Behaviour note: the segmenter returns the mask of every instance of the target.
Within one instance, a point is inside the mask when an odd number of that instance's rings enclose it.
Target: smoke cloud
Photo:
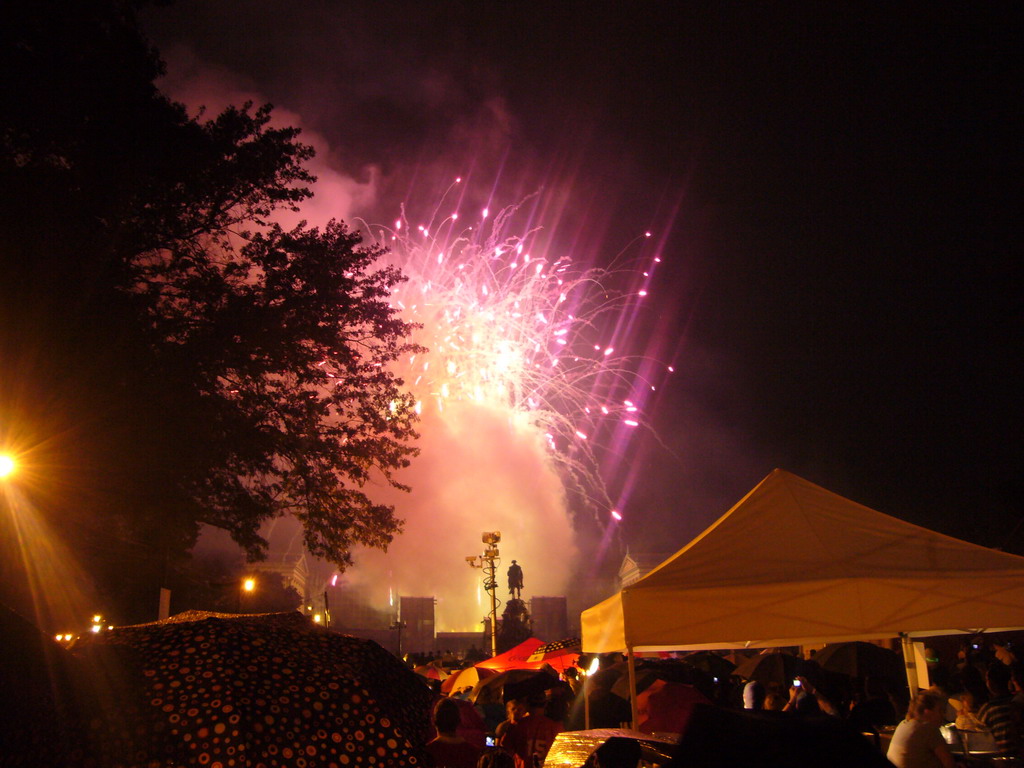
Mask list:
[[[440,629],[455,631],[479,630],[483,615],[489,612],[489,601],[482,589],[482,571],[468,567],[465,558],[482,553],[481,533],[499,530],[502,567],[498,569],[499,595],[506,595],[504,567],[515,558],[525,571],[525,596],[565,595],[576,553],[561,481],[549,459],[543,437],[522,416],[471,402],[453,402],[442,411],[426,410],[419,425],[421,454],[399,478],[414,489],[408,494],[388,489],[372,495],[395,505],[406,526],[385,554],[371,549],[356,552],[356,566],[348,576],[349,582],[364,585],[380,604],[391,596],[436,596],[436,622]]]
[[[322,226],[332,218],[347,221],[373,208],[377,201],[380,178],[380,168],[368,163],[355,171],[339,169],[348,167],[325,135],[308,126],[299,113],[286,107],[275,106],[270,124],[275,127],[296,127],[301,129],[300,141],[313,147],[317,152],[307,167],[318,178],[312,186],[313,197],[305,202],[299,212],[279,211],[274,218],[285,229],[295,227],[303,220],[313,226]],[[201,113],[212,118],[228,106],[240,106],[250,101],[256,108],[271,101],[264,93],[235,74],[200,59],[188,48],[176,45],[165,56],[170,62],[168,73],[159,83],[161,90],[173,99],[186,105],[192,115]]]

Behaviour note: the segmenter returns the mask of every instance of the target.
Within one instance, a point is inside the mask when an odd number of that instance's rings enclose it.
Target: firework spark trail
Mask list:
[[[421,225],[411,225],[404,211],[392,227],[367,228],[410,279],[395,289],[392,300],[405,319],[421,326],[409,339],[428,350],[404,360],[400,371],[420,410],[421,456],[410,469],[417,478],[402,477],[414,488],[410,496],[393,499],[407,531],[392,544],[388,570],[395,574],[395,562],[416,562],[420,571],[396,585],[399,595],[430,588],[438,598],[439,624],[462,625],[472,622],[453,607],[472,593],[473,587],[441,580],[429,587],[424,571],[452,572],[439,558],[456,559],[480,551],[479,531],[505,529],[503,553],[527,565],[544,566],[546,572],[534,579],[530,594],[563,594],[572,568],[573,535],[566,492],[586,501],[601,523],[618,518],[597,469],[601,442],[619,429],[631,430],[642,423],[638,404],[651,384],[638,380],[636,361],[618,354],[615,343],[600,341],[605,326],[630,328],[636,320],[630,316],[646,290],[612,291],[608,284],[622,281],[625,268],[579,269],[566,257],[537,253],[537,228],[510,235],[519,207],[512,206],[492,215],[485,209],[472,225],[463,225],[457,211],[436,215]],[[462,549],[437,553],[416,543],[435,539],[437,530],[469,532]],[[363,566],[377,557],[369,552],[358,560]],[[441,480],[454,463],[461,470]]]
[[[405,381],[419,402],[418,408],[434,407],[441,413],[452,400],[469,400],[523,415],[545,434],[556,461],[588,481],[597,502],[610,503],[593,468],[594,454],[588,443],[593,431],[609,421],[637,427],[639,409],[628,396],[618,400],[615,395],[645,390],[649,384],[639,381],[630,359],[616,353],[615,344],[594,343],[602,316],[618,314],[617,324],[631,330],[636,314],[627,311],[646,289],[630,294],[611,295],[607,286],[615,268],[577,270],[568,257],[551,258],[531,253],[530,242],[536,230],[513,236],[505,233],[517,207],[502,209],[489,226],[486,210],[477,225],[457,231],[458,214],[411,229],[404,214],[390,231],[374,228],[410,281],[396,288],[392,300],[407,320],[423,326],[411,339],[430,351],[406,360]],[[570,454],[580,452],[586,457],[575,461]]]

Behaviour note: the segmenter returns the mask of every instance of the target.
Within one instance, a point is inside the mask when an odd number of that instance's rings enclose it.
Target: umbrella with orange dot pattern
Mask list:
[[[101,700],[89,723],[90,743],[82,746],[82,763],[130,767],[181,766],[295,768],[423,766],[422,746],[431,736],[429,717],[431,694],[416,676],[376,643],[326,630],[299,614],[236,615],[189,612],[160,622],[112,629],[87,638],[73,649],[81,667],[90,671],[91,698]]]

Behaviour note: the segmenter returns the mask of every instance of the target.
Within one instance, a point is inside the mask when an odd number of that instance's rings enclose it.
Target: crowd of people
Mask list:
[[[568,680],[539,675],[518,684],[483,689],[473,703],[468,700],[468,690],[456,691],[447,697],[439,698],[434,706],[433,717],[437,736],[425,746],[436,768],[534,768],[542,764],[556,736],[567,728],[569,711],[576,694]]]
[[[1024,758],[1024,663],[1019,662],[1007,643],[997,639],[989,643],[963,642],[955,665],[943,665],[933,653],[927,668],[931,687],[920,691],[908,702],[906,689],[900,682],[871,677],[858,681],[847,677],[815,673],[813,664],[804,667],[808,674],[797,677],[784,704],[777,691],[768,695],[758,682],[746,683],[743,706],[748,709],[774,709],[842,718],[863,733],[892,733],[886,756],[898,768],[948,768],[955,764],[954,754],[988,753],[1006,758]]]
[[[950,768],[965,745],[1008,757],[1024,757],[1024,668],[1006,644],[997,641],[986,648],[976,643],[965,644],[955,665],[929,664],[930,687],[909,700],[902,680],[873,676],[853,678],[824,671],[811,660],[802,661],[797,676],[786,685],[743,680],[737,677],[715,678],[682,665],[663,662],[658,672],[692,684],[718,706],[764,713],[766,717],[826,717],[842,719],[862,734],[891,736],[886,756],[898,768]],[[426,746],[437,768],[534,768],[541,765],[557,735],[564,730],[621,727],[631,719],[630,701],[610,689],[623,672],[613,657],[606,657],[587,687],[589,707],[583,703],[583,675],[572,667],[559,678],[541,676],[521,684],[484,687],[472,703],[468,699],[469,690],[456,691],[438,700],[433,711],[437,737]],[[593,765],[601,764],[601,755],[594,755]],[[584,720],[584,710],[589,710],[589,723]]]

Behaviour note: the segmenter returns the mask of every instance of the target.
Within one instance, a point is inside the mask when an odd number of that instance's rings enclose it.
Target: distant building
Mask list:
[[[331,627],[335,631],[374,641],[393,654],[398,655],[400,638],[404,647],[405,636],[400,637],[400,632],[396,623],[397,613],[374,607],[370,589],[364,584],[355,585],[349,583],[325,587],[330,609]]]
[[[645,576],[652,570],[670,557],[672,553],[627,553],[619,570],[620,589],[629,586]]]
[[[309,599],[308,584],[309,572],[307,559],[305,553],[294,554],[275,552],[270,552],[266,560],[249,564],[245,567],[254,572],[275,573],[281,575],[283,587],[292,587],[300,596],[305,606]]]
[[[536,596],[530,599],[530,613],[532,620],[532,635],[547,642],[552,642],[567,638],[571,634],[569,630],[566,596]]]
[[[429,653],[435,649],[435,618],[434,613],[435,599],[431,597],[411,597],[401,596],[400,600],[399,619],[403,626],[402,631],[402,653]]]
[[[387,630],[394,621],[394,617],[373,607],[369,590],[363,585],[347,585],[331,587],[326,590],[330,604],[331,623],[334,628],[361,636],[370,637],[361,630]]]

